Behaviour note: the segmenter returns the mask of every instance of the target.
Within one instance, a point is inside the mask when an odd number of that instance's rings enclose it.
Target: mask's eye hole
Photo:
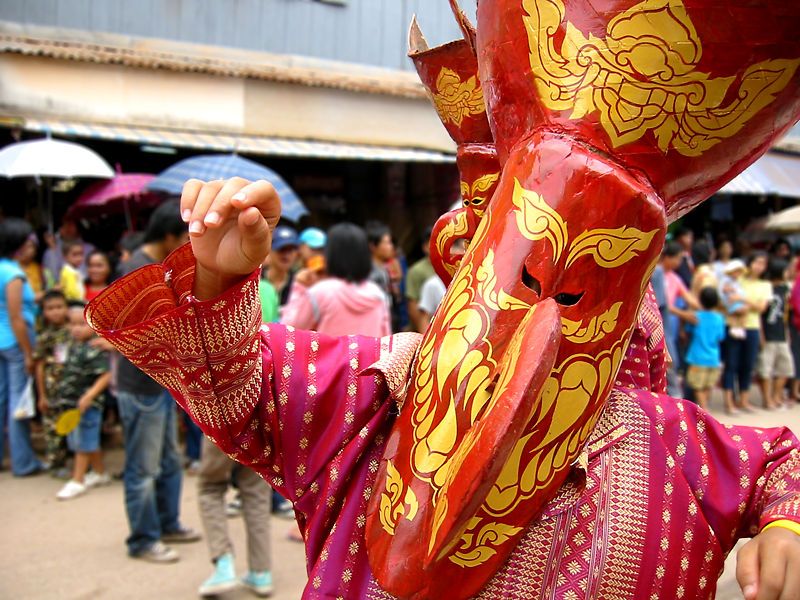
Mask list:
[[[523,266],[522,277],[522,283],[528,288],[534,292],[541,297],[542,291],[542,287],[540,282],[532,275],[527,271],[527,266]]]
[[[560,293],[554,296],[554,300],[559,304],[565,306],[573,306],[578,303],[584,294],[584,291],[578,294]]]

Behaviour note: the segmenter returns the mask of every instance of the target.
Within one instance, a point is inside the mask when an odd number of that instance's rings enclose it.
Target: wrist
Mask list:
[[[193,295],[200,301],[209,300],[218,296],[241,280],[244,276],[225,274],[210,270],[197,262],[195,270],[195,276],[193,290]]]

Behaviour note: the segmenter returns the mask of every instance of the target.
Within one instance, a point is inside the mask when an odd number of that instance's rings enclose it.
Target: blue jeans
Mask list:
[[[11,467],[13,475],[20,476],[31,474],[41,469],[42,465],[32,449],[30,436],[29,419],[17,420],[13,418],[13,412],[17,402],[23,393],[30,377],[25,370],[24,355],[18,345],[8,349],[0,350],[0,434],[7,428],[11,459]],[[2,435],[0,435],[0,460],[1,462],[5,443]]]
[[[132,394],[120,391],[117,395],[119,412],[124,431],[126,459],[124,473],[125,504],[131,533],[126,541],[130,555],[138,555],[150,548],[162,535],[180,529],[179,508],[182,479],[181,461],[177,443],[176,416],[176,406],[167,391],[153,396]]]
[[[201,445],[203,437],[202,430],[191,419],[185,411],[179,410],[186,429],[186,438],[185,457],[191,461],[199,461],[201,457]]]

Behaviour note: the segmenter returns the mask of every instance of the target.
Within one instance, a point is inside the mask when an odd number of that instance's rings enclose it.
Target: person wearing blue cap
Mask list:
[[[281,225],[275,228],[273,235],[273,247],[275,251],[268,257],[267,262],[263,266],[259,289],[262,305],[262,315],[265,323],[279,321],[279,307],[285,305],[288,300],[294,275],[293,268],[298,257],[299,239],[296,230],[288,226]]]
[[[324,254],[327,241],[327,236],[324,231],[316,227],[309,227],[302,231],[299,237],[300,248],[299,249],[300,260],[302,267],[312,269],[312,271],[321,271],[324,267]]]

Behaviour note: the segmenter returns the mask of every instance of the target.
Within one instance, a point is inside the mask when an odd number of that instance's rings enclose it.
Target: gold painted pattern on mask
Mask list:
[[[517,209],[515,212],[517,225],[520,232],[525,238],[534,241],[545,239],[551,243],[554,256],[553,262],[558,263],[567,241],[567,225],[559,213],[549,205],[539,193],[523,188],[519,181],[515,178],[512,200]]]
[[[478,218],[482,218],[485,212],[489,198],[485,193],[491,189],[499,180],[500,172],[485,174],[474,181],[471,186],[468,182],[464,181],[460,183],[462,199],[465,209],[471,207],[473,211]]]
[[[593,257],[598,266],[609,269],[621,266],[638,256],[649,248],[653,239],[659,230],[644,232],[632,227],[623,227],[616,229],[598,229],[586,231],[578,236],[571,244],[567,260],[566,267],[568,268],[580,258],[588,255]]]
[[[415,392],[412,417],[415,442],[412,457],[412,466],[416,475],[424,481],[429,481],[436,490],[442,487],[446,473],[445,466],[458,438],[458,430],[455,400],[456,391],[463,389],[463,397],[473,404],[458,408],[477,416],[491,396],[488,389],[490,375],[495,365],[490,344],[486,338],[490,323],[485,307],[473,303],[474,287],[470,269],[460,269],[443,301],[441,329],[434,333],[431,328],[423,340],[414,381]],[[437,404],[433,402],[434,396],[447,405],[444,411],[437,411]],[[437,364],[432,364],[435,352]],[[483,350],[475,349],[483,344]]]
[[[557,470],[574,460],[589,437],[602,411],[597,409],[583,426],[570,432],[571,427],[592,401],[606,394],[613,385],[613,377],[622,361],[632,329],[628,329],[620,341],[598,358],[586,355],[571,356],[555,370],[545,386],[526,433],[517,443],[499,477],[476,516],[472,519],[459,541],[460,545],[448,559],[465,568],[478,567],[497,553],[496,548],[512,541],[523,528],[499,520],[506,517],[524,501],[551,482]],[[533,439],[534,428],[549,416],[551,425],[547,435],[535,448],[528,447]]]
[[[495,547],[499,546],[522,531],[522,527],[516,527],[497,522],[487,521],[477,517],[470,520],[466,532],[460,539],[460,545],[456,552],[450,557],[451,562],[463,567],[476,567],[483,563],[496,554]]]
[[[433,325],[428,331],[422,341],[415,369],[412,376],[412,425],[414,441],[411,457],[411,467],[416,478],[428,482],[437,493],[445,482],[446,470],[442,470],[453,452],[458,435],[455,400],[457,390],[463,390],[458,395],[467,399],[470,404],[459,409],[470,414],[473,423],[491,396],[489,392],[490,376],[496,365],[492,357],[494,351],[486,338],[489,330],[489,316],[484,306],[475,303],[475,286],[471,269],[465,267],[458,270],[437,312],[442,318],[436,332]],[[488,214],[479,224],[473,240],[474,246],[479,247],[486,237],[491,224],[491,218]],[[483,340],[482,350],[475,349],[467,351],[471,341]],[[446,403],[444,413],[440,407]]]
[[[622,306],[622,302],[618,302],[606,311],[598,316],[593,317],[587,321],[572,321],[562,317],[562,333],[568,341],[578,344],[591,343],[597,342],[601,340],[616,329],[619,311]]]
[[[472,76],[467,81],[462,81],[458,74],[450,69],[443,67],[438,76],[436,82],[437,93],[433,94],[433,101],[438,114],[445,125],[451,122],[460,127],[464,119],[486,112],[482,89],[476,76]]]
[[[437,489],[432,500],[434,511],[428,549],[428,553],[431,553],[439,531],[449,511],[448,492],[466,458],[470,455],[479,438],[479,434],[476,428],[469,429],[453,455],[446,463],[440,471],[442,475],[440,485]],[[445,548],[442,554],[446,554],[453,548]]]
[[[681,0],[646,0],[621,13],[609,22],[605,38],[582,34],[570,21],[564,24],[565,37],[558,52],[554,41],[565,16],[564,0],[522,0],[527,16],[523,17],[530,45],[530,64],[539,96],[544,105],[551,110],[571,110],[570,119],[577,120],[597,111],[602,126],[615,148],[638,140],[652,130],[659,148],[666,154],[671,147],[684,156],[699,156],[723,140],[734,135],[757,113],[770,104],[792,79],[800,59],[781,59],[767,60],[751,66],[743,72],[717,78],[696,69],[702,57],[702,43]],[[737,79],[740,87],[729,104],[722,104]]]
[[[395,535],[396,523],[403,517],[412,522],[418,511],[418,502],[415,494],[412,489],[404,484],[401,475],[392,462],[387,460],[387,477],[385,485],[385,490],[381,495],[379,514],[379,518],[383,528],[389,535]]]
[[[526,433],[517,443],[496,482],[487,496],[482,510],[495,517],[502,517],[510,513],[522,502],[550,483],[556,472],[575,457],[590,433],[598,415],[594,415],[579,429],[572,430],[578,419],[594,401],[607,394],[614,382],[614,376],[621,363],[631,330],[630,328],[623,337],[610,349],[596,357],[587,355],[573,355],[555,369],[544,385]],[[549,422],[547,434],[535,447],[530,447],[536,432],[536,425]]]
[[[433,500],[435,505],[433,523],[429,548],[429,553],[436,539],[437,533],[449,509],[447,497],[450,486],[461,471],[462,466],[480,437],[481,433],[480,428],[472,426],[468,431],[455,453],[442,467],[441,486]],[[495,387],[495,391],[491,395],[486,411],[491,411],[497,402],[505,393],[512,379],[517,373],[517,367],[521,354],[521,345],[528,323],[533,317],[537,306],[532,306],[521,322],[517,331],[509,343],[500,366],[500,370]],[[447,555],[460,540],[457,536],[449,546],[440,551],[441,556]],[[471,422],[474,426],[478,420],[478,413],[472,412],[471,417]]]
[[[449,241],[463,237],[469,232],[469,225],[467,211],[459,210],[439,233],[436,240],[436,247],[440,256],[445,256],[445,247]],[[451,276],[455,274],[459,264],[452,265],[446,262],[442,262],[443,266]]]
[[[532,305],[522,300],[514,297],[509,294],[498,285],[498,281],[494,265],[495,259],[494,250],[489,250],[481,265],[476,272],[478,296],[482,299],[486,306],[495,311],[508,310],[529,309]]]

